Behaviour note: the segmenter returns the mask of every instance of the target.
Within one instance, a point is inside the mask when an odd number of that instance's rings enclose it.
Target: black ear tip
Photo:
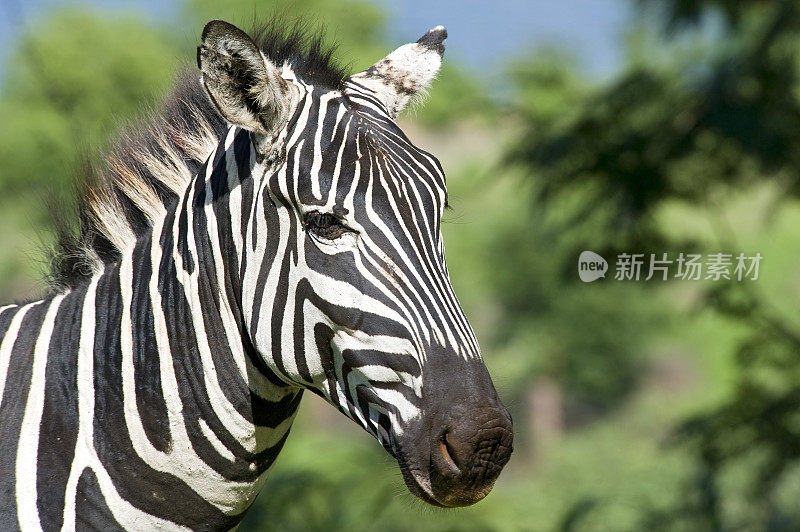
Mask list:
[[[213,33],[215,34],[230,24],[224,21],[215,19],[208,22],[204,27],[201,36],[204,41],[209,35]]]
[[[210,38],[218,38],[222,36],[230,35],[239,36],[245,35],[247,34],[236,26],[225,21],[216,19],[218,20],[210,20],[205,26],[201,35],[201,40],[205,41]]]
[[[440,25],[430,30],[417,41],[417,43],[428,48],[433,49],[443,54],[444,49],[444,42],[448,36],[446,28]]]

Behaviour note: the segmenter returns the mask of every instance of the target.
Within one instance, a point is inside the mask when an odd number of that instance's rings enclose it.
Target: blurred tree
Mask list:
[[[620,404],[635,387],[638,374],[645,362],[644,343],[658,324],[656,306],[633,284],[624,285],[600,281],[591,285],[583,284],[576,275],[577,257],[585,248],[601,253],[611,248],[612,236],[599,231],[616,215],[617,204],[601,196],[600,187],[592,180],[571,187],[557,198],[548,192],[556,172],[546,165],[574,164],[575,157],[564,160],[555,157],[546,164],[531,165],[527,159],[530,146],[537,150],[546,143],[558,143],[556,131],[575,117],[591,93],[591,87],[579,74],[571,58],[558,51],[540,50],[530,59],[512,64],[511,74],[517,88],[515,115],[523,121],[526,134],[523,141],[513,146],[506,163],[523,169],[530,177],[528,184],[535,201],[518,209],[519,198],[506,199],[506,215],[491,222],[494,229],[483,244],[486,253],[480,262],[491,267],[485,278],[505,315],[497,328],[498,342],[511,346],[510,353],[527,350],[527,367],[519,368],[515,379],[517,392],[523,394],[532,381],[541,378],[557,383],[563,395],[565,424],[581,422]]]
[[[177,63],[176,46],[157,29],[135,17],[108,18],[88,11],[59,10],[29,25],[23,32],[10,58],[0,94],[0,115],[3,127],[0,131],[0,190],[6,195],[22,188],[27,190],[43,186],[63,186],[71,181],[71,171],[81,151],[92,145],[103,145],[114,124],[133,116],[169,84]]]
[[[564,256],[571,263],[580,247],[598,245],[613,255],[619,251],[658,252],[680,249],[755,251],[737,249],[736,231],[720,223],[711,242],[695,227],[677,235],[660,215],[667,204],[681,204],[691,209],[718,208],[737,191],[772,184],[781,191],[777,201],[800,195],[800,109],[800,5],[795,2],[769,1],[753,3],[717,1],[643,0],[640,4],[666,12],[666,40],[657,43],[676,52],[668,62],[653,60],[664,55],[639,53],[640,60],[606,86],[590,91],[556,117],[525,105],[527,130],[510,155],[510,162],[523,166],[534,179],[534,211],[559,209],[579,191],[588,194],[569,221],[591,220],[592,235]],[[748,333],[738,348],[739,377],[733,394],[720,406],[693,417],[679,428],[676,441],[694,450],[697,461],[697,477],[686,492],[686,500],[672,511],[648,515],[642,523],[669,528],[687,526],[692,529],[798,529],[800,518],[795,505],[786,501],[787,475],[796,475],[800,464],[800,326],[796,317],[781,311],[756,286],[732,282],[703,285],[700,304],[739,322]],[[681,39],[689,31],[701,31],[712,44],[704,51],[680,54]],[[723,22],[721,31],[706,31],[705,21],[715,17]]]
[[[0,95],[0,245],[4,251],[0,256],[0,296],[2,300],[32,296],[34,290],[45,291],[41,278],[48,265],[41,263],[42,251],[49,241],[48,230],[49,217],[42,200],[49,193],[60,201],[69,202],[73,195],[69,190],[74,178],[76,162],[90,152],[89,146],[102,147],[118,123],[134,116],[170,83],[178,59],[177,48],[164,32],[135,16],[112,16],[74,9],[56,9],[25,26],[12,50],[3,75]]]

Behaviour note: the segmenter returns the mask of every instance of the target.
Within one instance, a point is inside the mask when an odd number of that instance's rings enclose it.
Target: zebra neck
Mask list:
[[[201,280],[177,275],[174,258],[162,239],[146,238],[87,285],[54,298],[0,309],[0,364],[3,401],[0,405],[0,508],[0,525],[18,522],[37,528],[44,524],[71,529],[85,525],[95,528],[172,528],[177,524],[193,529],[204,527],[227,529],[236,525],[258,491],[287,436],[300,399],[300,392],[274,385],[251,362],[240,339],[229,340],[223,312],[199,300]],[[4,380],[9,372],[16,378]]]
[[[133,447],[149,466],[179,478],[204,500],[228,515],[237,515],[249,505],[282,447],[293,421],[301,396],[297,389],[277,385],[241,335],[238,321],[216,277],[203,273],[207,268],[196,268],[193,274],[178,269],[181,259],[169,251],[170,236],[165,222],[160,238],[140,242],[132,252],[124,256],[119,266],[105,275],[119,278],[121,377],[127,430]],[[207,263],[202,252],[197,251],[197,264]],[[206,518],[213,518],[212,507]]]

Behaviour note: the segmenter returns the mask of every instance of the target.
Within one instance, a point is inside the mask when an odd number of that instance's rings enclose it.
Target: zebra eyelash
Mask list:
[[[355,231],[342,223],[340,219],[333,214],[317,211],[310,211],[303,216],[303,227],[313,235],[328,240],[334,240],[349,232]]]

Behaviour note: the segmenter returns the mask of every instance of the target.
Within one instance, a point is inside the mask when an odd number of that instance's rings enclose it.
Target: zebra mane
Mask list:
[[[83,285],[106,265],[118,261],[122,252],[150,230],[181,197],[190,181],[226,133],[228,125],[208,99],[199,81],[199,71],[185,67],[179,74],[172,89],[159,109],[151,109],[135,124],[127,126],[100,156],[87,158],[77,178],[77,225],[74,214],[59,208],[52,209],[57,238],[49,253],[50,268],[48,282],[52,291],[61,292]],[[311,84],[340,89],[348,73],[333,60],[334,47],[324,47],[322,30],[310,31],[307,24],[299,20],[289,25],[275,16],[271,21],[253,30],[250,35],[266,56],[276,65],[288,65],[297,77]]]

